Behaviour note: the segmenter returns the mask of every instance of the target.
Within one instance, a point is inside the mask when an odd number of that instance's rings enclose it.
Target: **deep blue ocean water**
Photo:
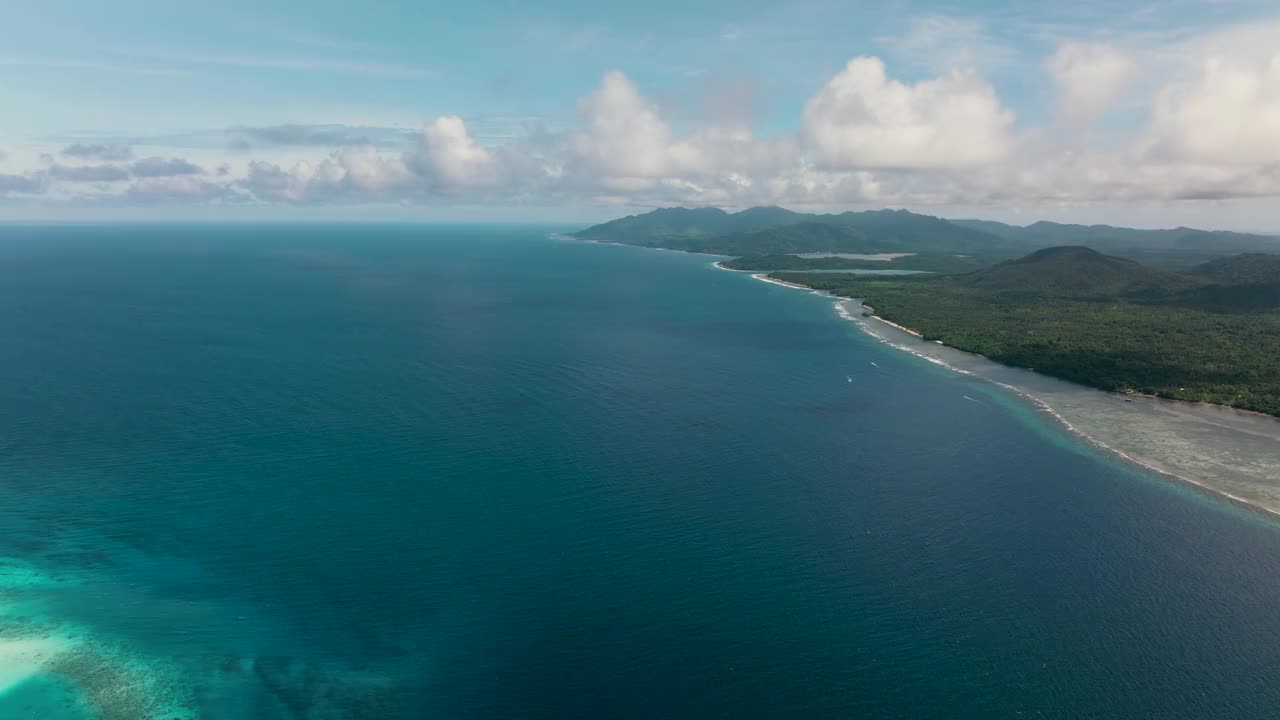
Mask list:
[[[710,268],[710,257],[550,240],[547,229],[374,225],[0,226],[0,643],[54,640],[68,647],[0,694],[0,719],[57,717],[265,719],[398,718],[1273,718],[1280,714],[1280,532],[1272,522],[1121,463],[1069,436],[1010,395],[875,342],[833,312],[829,300]]]

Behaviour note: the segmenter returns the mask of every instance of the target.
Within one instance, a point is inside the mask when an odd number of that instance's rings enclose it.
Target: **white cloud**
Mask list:
[[[1109,109],[1112,103],[1136,75],[1137,63],[1129,54],[1107,45],[1069,41],[1061,44],[1056,52],[1046,61],[1046,67],[1057,86],[1059,94],[1058,113],[1070,122],[1084,122]]]
[[[445,116],[437,119],[423,130],[420,152],[416,162],[437,188],[446,191],[460,188],[493,186],[501,181],[500,167],[491,151],[477,144],[470,135],[462,118],[455,116]]]
[[[566,128],[549,131],[536,119],[487,120],[447,114],[432,120],[416,135],[389,127],[384,134],[335,126],[274,124],[233,128],[256,141],[239,155],[227,155],[225,130],[189,160],[155,157],[115,165],[66,167],[53,161],[61,145],[33,143],[16,148],[8,166],[27,169],[26,174],[0,175],[0,193],[99,203],[105,195],[120,201],[225,202],[251,197],[262,203],[497,203],[636,206],[777,204],[831,209],[853,205],[909,207],[1049,207],[1280,196],[1280,53],[1265,33],[1241,32],[1179,41],[1167,54],[1114,36],[1106,46],[1079,39],[1059,42],[1053,55],[1029,63],[1055,81],[1062,119],[1083,125],[1123,97],[1130,110],[1146,99],[1150,116],[1123,135],[1064,132],[1057,124],[1015,130],[1013,114],[984,76],[969,68],[979,57],[959,52],[929,78],[907,82],[874,57],[855,57],[807,101],[798,127],[764,139],[752,132],[746,103],[731,98],[723,111],[683,113],[652,101],[623,72],[609,72],[576,103],[576,116]],[[916,37],[982,38],[981,25],[935,19],[915,27]],[[86,162],[126,150],[87,145],[65,155]],[[148,154],[179,146],[136,141]],[[226,171],[206,173],[229,156],[233,161]],[[132,183],[124,182],[116,168],[131,171]]]
[[[570,148],[585,170],[611,177],[634,178],[655,178],[677,171],[676,165],[697,162],[688,148],[672,149],[672,130],[659,115],[657,109],[644,99],[631,81],[622,72],[612,71],[605,75],[599,89],[578,101],[578,112],[582,127],[570,133]]]
[[[249,162],[248,176],[240,183],[260,200],[302,203],[328,200],[349,202],[374,199],[386,199],[412,193],[419,180],[400,157],[385,155],[370,147],[342,149],[317,162],[300,160],[287,170],[271,162],[253,161]]]
[[[727,119],[693,127],[681,136],[624,74],[614,71],[605,75],[599,88],[578,102],[579,126],[568,133],[569,181],[579,186],[596,181],[604,190],[670,197],[676,190],[684,191],[701,203],[718,202],[756,184],[758,179],[797,163],[798,151],[794,138],[757,139],[744,124]]]
[[[375,148],[367,146],[340,150],[332,155],[327,162],[325,173],[334,176],[340,175],[342,183],[349,189],[359,193],[375,194],[392,193],[412,188],[416,183],[416,178],[406,165],[402,157],[381,154]]]
[[[884,63],[878,58],[864,56],[853,59],[806,104],[802,124],[802,136],[821,166],[834,169],[900,168],[911,169],[961,168],[995,162],[1006,155],[1012,145],[1008,135],[1014,115],[1002,106],[993,88],[972,71],[955,70],[942,77],[910,84],[887,78]]]
[[[1160,90],[1154,103],[1151,128],[1151,149],[1159,158],[1217,165],[1250,166],[1280,163],[1280,49],[1275,49],[1268,58],[1235,58],[1228,55],[1214,55],[1205,59],[1196,77],[1171,83]]]

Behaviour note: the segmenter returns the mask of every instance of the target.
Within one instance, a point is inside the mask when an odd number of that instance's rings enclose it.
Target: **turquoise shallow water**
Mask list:
[[[0,717],[131,718],[821,717],[1272,718],[1280,708],[1280,533],[1273,524],[1105,457],[970,379],[879,344],[833,313],[828,300],[710,268],[708,257],[548,240],[548,229],[400,226],[143,226],[0,228]]]

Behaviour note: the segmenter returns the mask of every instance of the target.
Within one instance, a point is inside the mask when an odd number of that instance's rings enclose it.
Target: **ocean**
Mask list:
[[[553,228],[372,224],[0,225],[0,719],[677,718],[1273,718],[1280,714],[1280,529],[1274,520],[1158,476],[1081,441],[1015,394],[877,342],[820,297],[711,268],[710,257],[552,239]]]

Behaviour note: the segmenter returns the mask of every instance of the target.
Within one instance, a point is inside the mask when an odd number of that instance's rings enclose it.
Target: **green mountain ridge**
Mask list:
[[[738,255],[743,248],[750,248],[754,254],[778,254],[838,251],[876,253],[882,248],[870,237],[856,227],[810,221],[796,223],[762,230],[718,236],[692,243],[688,246],[700,252],[730,255]]]
[[[1182,227],[1163,230],[1143,230],[1100,225],[1074,225],[1040,221],[1023,227],[985,220],[950,220],[904,210],[877,210],[824,214],[801,213],[774,206],[755,207],[733,213],[716,208],[664,208],[599,224],[573,234],[583,239],[738,256],[763,255],[797,252],[904,252],[969,253],[1014,257],[1039,248],[1069,245],[1085,246],[1110,253],[1146,257],[1157,254],[1190,258],[1188,265],[1212,256],[1235,252],[1280,251],[1280,238],[1223,231],[1209,231]]]
[[[1184,227],[1169,229],[1136,229],[1097,224],[1093,225],[1065,224],[1046,221],[1040,221],[1024,226],[1010,225],[993,221],[960,219],[949,221],[954,224],[979,230],[1030,246],[1083,245],[1106,251],[1141,250],[1191,251],[1211,248],[1217,252],[1236,252],[1267,249],[1280,251],[1280,238],[1227,231],[1213,231]]]

